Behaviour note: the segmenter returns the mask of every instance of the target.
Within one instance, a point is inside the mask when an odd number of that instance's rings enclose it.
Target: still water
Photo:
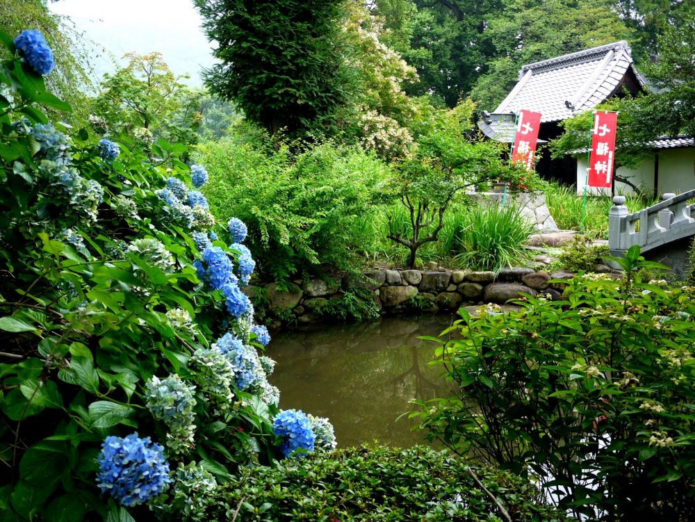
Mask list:
[[[418,340],[419,336],[436,336],[452,323],[454,317],[445,315],[433,315],[424,317],[386,318],[373,322],[348,325],[323,326],[309,331],[287,332],[275,335],[266,353],[277,361],[276,370],[269,380],[281,390],[280,408],[284,409],[295,408],[317,416],[329,417],[334,426],[339,446],[345,447],[375,441],[391,446],[406,447],[425,442],[424,433],[410,430],[416,424],[406,417],[396,420],[402,413],[409,411],[409,402],[415,399],[424,400],[447,395],[447,387],[442,376],[443,369],[440,365],[432,366],[427,363],[433,358],[435,346],[433,342]]]

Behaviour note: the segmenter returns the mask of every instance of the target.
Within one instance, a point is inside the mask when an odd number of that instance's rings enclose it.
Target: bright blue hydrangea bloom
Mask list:
[[[70,148],[70,143],[66,135],[58,131],[50,124],[37,124],[32,128],[31,133],[32,137],[39,143],[40,149],[47,159],[55,162],[61,165],[65,165],[69,164],[71,160],[71,156],[69,152]]]
[[[101,139],[98,143],[98,148],[100,155],[103,160],[109,162],[113,162],[117,158],[120,153],[120,149],[119,145],[109,140],[105,139]]]
[[[167,188],[163,189],[159,189],[154,192],[158,197],[169,205],[175,205],[178,201],[178,199],[170,189]]]
[[[170,177],[166,180],[167,186],[176,197],[181,201],[186,201],[187,199],[188,188],[182,181],[174,177]]]
[[[282,410],[275,418],[273,426],[275,434],[285,438],[281,448],[282,453],[286,457],[291,456],[297,449],[303,449],[309,452],[314,451],[315,435],[311,429],[309,417],[300,410]]]
[[[204,232],[197,231],[192,233],[192,238],[198,250],[202,252],[209,248],[213,246],[209,238]]]
[[[247,235],[247,228],[245,224],[239,219],[233,216],[228,222],[228,228],[232,238],[232,243],[240,243],[244,241]]]
[[[243,341],[230,333],[226,333],[225,335],[220,338],[216,339],[216,344],[219,349],[222,353],[226,355],[243,349],[244,345]]]
[[[225,283],[222,288],[228,312],[235,318],[241,317],[248,309],[250,305],[250,301],[246,295],[240,290],[236,283]]]
[[[219,247],[212,246],[203,251],[203,259],[207,266],[207,278],[210,284],[213,289],[220,289],[226,284],[230,283],[236,287],[237,279],[233,272],[233,266],[226,252]]]
[[[199,165],[191,165],[192,177],[192,182],[195,187],[199,188],[205,184],[208,180],[208,174],[206,170],[203,166]]]
[[[149,437],[140,438],[137,433],[132,433],[124,438],[113,436],[106,437],[102,445],[102,449],[97,460],[100,469],[97,479],[97,486],[104,492],[108,492],[118,501],[126,507],[139,505],[160,494],[171,481],[169,477],[169,465],[165,459],[162,446],[156,443],[152,443]]]
[[[230,244],[230,249],[237,251],[239,254],[237,259],[238,267],[238,275],[243,285],[248,284],[250,278],[255,268],[255,262],[249,249],[244,245],[239,243]]]
[[[188,203],[190,207],[201,206],[206,209],[209,209],[209,205],[205,197],[201,192],[197,191],[190,191],[188,194]]]
[[[204,282],[207,281],[207,276],[206,272],[205,267],[202,261],[198,260],[193,261],[193,266],[196,270],[197,275],[200,280]]]
[[[256,335],[256,341],[260,343],[264,347],[268,345],[271,339],[271,337],[266,326],[262,325],[253,325],[250,331]]]
[[[41,32],[37,30],[23,30],[14,41],[16,47],[31,68],[39,74],[44,75],[49,74],[53,69],[55,64],[52,52]]]

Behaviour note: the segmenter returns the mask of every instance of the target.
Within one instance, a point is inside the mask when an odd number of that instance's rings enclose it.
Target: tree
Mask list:
[[[491,20],[487,35],[495,50],[487,73],[477,80],[471,93],[481,109],[492,111],[502,100],[516,83],[518,70],[525,64],[546,59],[623,39],[628,39],[632,33],[619,18],[607,2],[598,2],[586,0],[547,0],[541,3],[529,0],[511,0],[503,12]]]
[[[253,2],[240,0],[194,0],[204,19],[204,26],[210,39],[219,43],[213,55],[221,61],[206,72],[206,82],[212,92],[225,99],[235,101],[248,118],[263,125],[273,135],[284,129],[289,135],[304,136],[313,132],[324,132],[333,124],[334,110],[344,102],[348,88],[342,64],[341,22],[345,12],[345,2],[340,0],[258,0]]]
[[[516,169],[507,167],[501,159],[499,144],[489,141],[468,141],[464,134],[472,129],[471,118],[474,105],[469,99],[453,109],[436,111],[422,122],[415,152],[399,164],[396,180],[396,196],[408,212],[408,223],[404,225],[389,217],[389,229],[388,238],[408,249],[407,267],[415,267],[419,248],[429,242],[436,242],[444,224],[444,216],[454,198],[464,189],[484,184],[494,179],[505,179],[512,176]]]
[[[196,99],[171,71],[163,59],[161,53],[156,52],[145,55],[127,53],[128,64],[111,75],[106,74],[101,86],[101,91],[94,103],[94,113],[103,119],[111,133],[154,140],[160,138],[173,142],[192,143],[196,141],[196,130],[201,118],[197,108]]]
[[[0,2],[0,28],[14,39],[24,29],[37,29],[41,31],[53,52],[56,64],[55,70],[45,79],[49,88],[73,107],[71,115],[62,116],[72,123],[81,123],[87,120],[88,113],[85,93],[94,87],[89,75],[91,71],[89,51],[83,42],[82,37],[71,23],[64,18],[51,14],[46,7],[46,2],[41,0],[24,0],[20,2],[6,1]],[[0,60],[10,57],[8,51],[0,46]]]

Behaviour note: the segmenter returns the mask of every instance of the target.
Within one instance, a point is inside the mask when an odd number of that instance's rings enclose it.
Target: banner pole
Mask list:
[[[517,130],[518,116],[518,112],[515,112],[514,125],[514,133],[513,138],[510,144],[509,161],[510,168],[512,164],[512,159]],[[505,183],[502,203],[502,207],[506,206],[507,193],[508,189],[508,183]]]

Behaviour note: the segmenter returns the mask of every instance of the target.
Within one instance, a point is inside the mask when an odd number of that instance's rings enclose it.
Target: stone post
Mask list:
[[[625,205],[626,198],[623,196],[616,196],[613,198],[614,204],[609,211],[609,247],[611,252],[618,251],[625,251],[627,249],[621,238],[626,228],[625,226],[626,220],[624,219],[628,214],[628,209]]]

